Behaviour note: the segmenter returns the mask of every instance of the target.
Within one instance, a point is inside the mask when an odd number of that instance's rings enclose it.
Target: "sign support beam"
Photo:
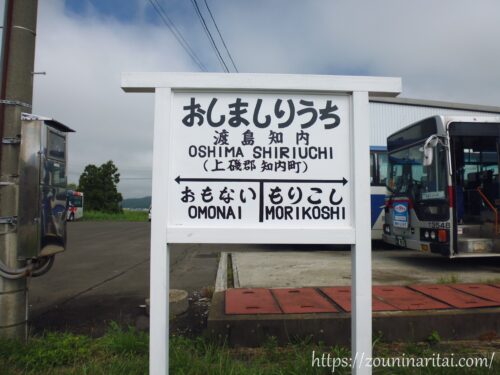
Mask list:
[[[371,368],[364,367],[363,359],[372,357],[372,308],[371,241],[371,233],[370,216],[366,211],[367,206],[363,204],[363,200],[354,200],[355,242],[351,247],[352,286],[351,291],[352,308],[351,317],[351,337],[352,351],[351,355],[353,362],[352,374],[365,375],[371,374]],[[367,92],[354,92],[352,97],[353,103],[353,136],[354,142],[352,152],[353,167],[356,173],[351,174],[355,177],[354,192],[355,197],[370,197],[369,145],[370,133],[364,129],[369,129],[369,104]],[[354,363],[355,358],[362,361],[359,363]]]
[[[165,162],[163,155],[159,150],[164,149],[164,141],[169,139],[170,126],[165,126],[168,121],[171,108],[171,90],[167,88],[157,88],[155,94],[154,151],[153,159],[152,206],[150,264],[150,328],[149,351],[150,355],[149,368],[149,374],[168,374],[169,356],[169,321],[170,249],[166,233],[166,227],[168,207],[168,198],[164,188],[167,184],[168,170],[161,167]]]

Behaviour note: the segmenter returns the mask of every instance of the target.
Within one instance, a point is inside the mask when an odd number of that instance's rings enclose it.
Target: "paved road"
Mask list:
[[[143,316],[144,312],[139,306],[143,304],[149,293],[149,241],[150,223],[110,222],[77,222],[69,224],[68,248],[66,252],[58,255],[53,268],[48,274],[30,280],[30,316],[33,330],[38,331],[45,329],[67,329],[76,332],[101,334],[111,319],[122,323],[134,325],[138,317]],[[209,285],[213,285],[217,268],[217,248],[197,245],[173,246],[171,257],[171,287],[193,291]]]

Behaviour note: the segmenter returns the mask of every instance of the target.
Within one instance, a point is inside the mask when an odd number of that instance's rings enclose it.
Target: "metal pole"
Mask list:
[[[26,265],[18,259],[17,248],[18,238],[15,224],[18,214],[18,200],[23,198],[18,195],[19,157],[19,145],[14,142],[3,142],[4,139],[15,139],[19,137],[21,124],[20,112],[31,112],[31,108],[33,89],[33,80],[37,10],[37,0],[24,1],[16,0],[8,0],[6,10],[6,22],[4,26],[3,61],[1,86],[0,125],[0,218],[4,218],[0,223],[0,260],[10,268],[20,268]],[[0,337],[26,338],[27,330],[27,318],[28,314],[27,303],[28,294],[26,278],[11,280],[0,277]]]
[[[1,0],[0,5],[2,13],[2,27],[1,32],[2,32],[0,56],[0,87],[2,87],[4,73],[4,57],[5,51],[4,51],[6,36],[6,31],[8,8],[8,1],[6,0]],[[1,127],[0,127],[0,139],[1,137],[1,131]],[[0,120],[0,126],[1,126],[1,122]]]

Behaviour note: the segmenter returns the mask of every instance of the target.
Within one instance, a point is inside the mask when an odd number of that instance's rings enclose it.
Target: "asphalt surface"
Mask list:
[[[47,329],[56,330],[68,330],[73,332],[99,335],[103,333],[111,321],[132,326],[145,317],[145,311],[142,306],[149,295],[149,262],[150,222],[75,222],[68,224],[68,242],[67,251],[58,255],[52,269],[45,275],[30,280],[30,327],[32,331],[39,332]],[[171,257],[171,287],[192,292],[214,284],[218,261],[217,248],[198,245],[172,246]]]

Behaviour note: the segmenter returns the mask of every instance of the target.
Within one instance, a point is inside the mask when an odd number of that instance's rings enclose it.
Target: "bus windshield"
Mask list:
[[[423,166],[423,148],[424,142],[393,152],[389,153],[389,175],[387,187],[392,195],[401,195],[406,196],[417,202],[420,201],[440,199],[446,199],[447,181],[447,174],[446,151],[445,147],[439,144],[434,148],[434,156],[431,166]]]
[[[71,204],[72,206],[77,207],[83,207],[83,200],[82,196],[71,195],[68,200]]]

